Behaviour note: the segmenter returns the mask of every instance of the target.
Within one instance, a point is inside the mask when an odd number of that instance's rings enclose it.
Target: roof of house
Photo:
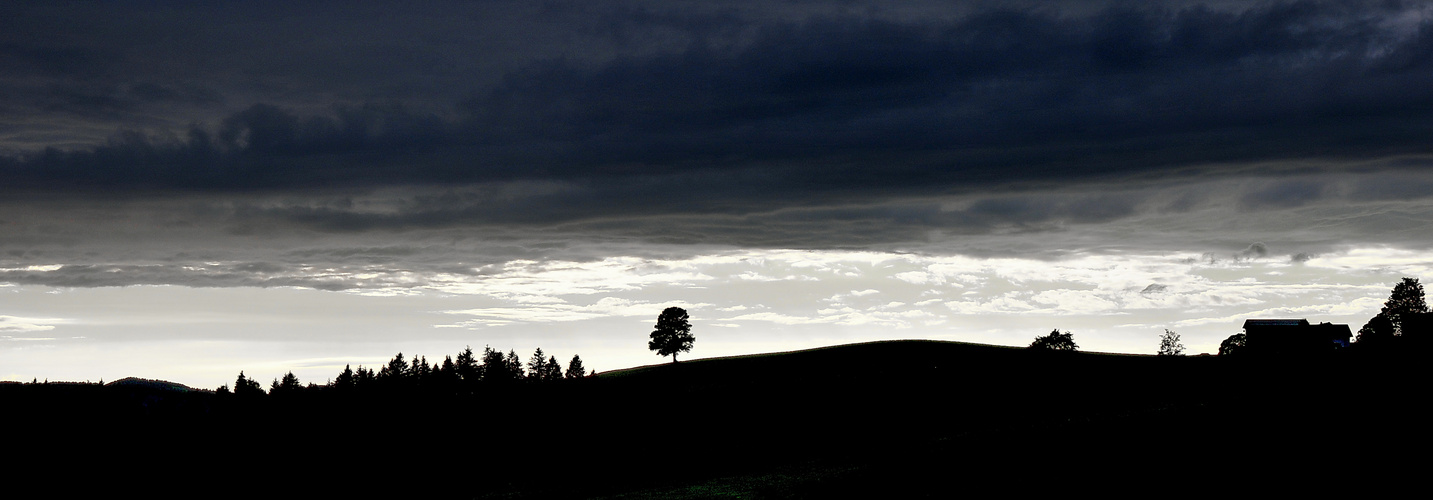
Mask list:
[[[1244,324],[1244,328],[1248,328],[1252,326],[1258,327],[1267,326],[1309,326],[1309,322],[1305,319],[1247,319]]]

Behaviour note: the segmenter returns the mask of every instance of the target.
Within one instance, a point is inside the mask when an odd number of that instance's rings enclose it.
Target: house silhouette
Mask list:
[[[1246,349],[1249,354],[1273,355],[1307,354],[1325,352],[1347,347],[1353,335],[1348,325],[1327,323],[1311,324],[1305,319],[1247,319],[1243,326],[1246,336]]]

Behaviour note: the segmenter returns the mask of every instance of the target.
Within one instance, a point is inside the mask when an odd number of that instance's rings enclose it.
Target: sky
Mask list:
[[[0,380],[112,380],[133,375],[215,389],[243,372],[262,381],[292,371],[304,382],[324,383],[348,365],[375,367],[400,352],[436,363],[468,346],[582,357],[586,367],[605,370],[662,362],[645,344],[658,313],[673,305],[689,311],[697,343],[683,359],[800,349],[868,340],[916,338],[1021,346],[1052,330],[1070,331],[1083,351],[1152,354],[1166,328],[1179,333],[1189,353],[1212,352],[1248,318],[1301,318],[1361,327],[1402,277],[1433,277],[1433,8],[1424,2],[978,1],[633,1],[235,2],[58,2],[18,0],[0,3]]]

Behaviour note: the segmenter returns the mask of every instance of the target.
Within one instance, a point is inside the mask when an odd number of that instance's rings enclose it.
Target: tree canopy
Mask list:
[[[1238,354],[1244,349],[1247,343],[1247,335],[1244,333],[1237,333],[1227,338],[1221,342],[1218,352],[1218,355],[1222,356]]]
[[[1058,351],[1076,351],[1079,347],[1073,340],[1072,333],[1068,332],[1061,333],[1058,329],[1054,329],[1050,334],[1038,337],[1030,344],[1029,348],[1036,349]]]
[[[1356,342],[1363,346],[1374,346],[1387,344],[1402,333],[1403,320],[1410,315],[1429,312],[1423,288],[1418,279],[1405,277],[1393,288],[1381,311],[1367,322],[1356,334]]]
[[[687,312],[683,309],[678,307],[668,307],[659,315],[656,325],[650,335],[649,349],[657,352],[659,356],[671,355],[675,364],[677,361],[677,352],[688,352],[692,349],[695,338],[690,332],[691,326],[688,321],[689,317]]]
[[[1395,285],[1380,314],[1385,317],[1392,323],[1395,334],[1401,334],[1402,319],[1404,315],[1429,312],[1425,299],[1424,289],[1416,278],[1403,277],[1401,282]]]
[[[1382,345],[1392,341],[1395,335],[1395,326],[1393,322],[1387,315],[1380,313],[1372,318],[1357,332],[1356,341],[1359,345],[1364,346]]]

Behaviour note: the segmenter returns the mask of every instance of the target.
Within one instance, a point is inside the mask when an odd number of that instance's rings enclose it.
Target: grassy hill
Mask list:
[[[189,493],[265,494],[269,496],[415,494],[473,497],[778,498],[951,496],[996,490],[1009,494],[1069,492],[1071,488],[1139,492],[1223,486],[1236,477],[1241,488],[1380,487],[1391,477],[1417,477],[1417,466],[1381,458],[1388,443],[1414,447],[1428,442],[1428,431],[1416,424],[1428,378],[1415,357],[1367,359],[1350,356],[1273,360],[1045,352],[977,344],[911,340],[844,345],[800,351],[692,360],[610,371],[588,379],[559,384],[497,388],[464,399],[435,399],[397,394],[375,399],[246,407],[214,404],[213,393],[175,390],[177,383],[127,383],[105,401],[128,410],[96,413],[87,401],[70,401],[57,410],[70,418],[49,449],[66,456],[120,449],[138,450],[173,477],[195,482]],[[10,419],[26,415],[16,396],[19,386],[0,387]],[[67,394],[101,394],[87,385]],[[154,408],[176,412],[157,419]]]
[[[607,372],[599,377],[649,395],[672,394],[673,414],[697,415],[696,421],[748,429],[740,432],[713,431],[688,441],[701,449],[750,448],[763,464],[745,472],[731,467],[714,479],[641,491],[637,496],[700,498],[720,493],[751,497],[949,496],[954,492],[1004,490],[1008,493],[1067,492],[1076,485],[1097,485],[1100,490],[1153,492],[1173,488],[1219,490],[1235,480],[1245,488],[1372,491],[1389,485],[1388,477],[1417,477],[1409,463],[1370,462],[1389,442],[1428,443],[1429,432],[1416,425],[1367,425],[1420,412],[1410,394],[1426,393],[1422,362],[1411,356],[1371,359],[1348,356],[1294,359],[1243,359],[1048,352],[955,342],[895,341],[846,345],[785,353],[707,359]],[[740,454],[722,460],[753,461]]]

